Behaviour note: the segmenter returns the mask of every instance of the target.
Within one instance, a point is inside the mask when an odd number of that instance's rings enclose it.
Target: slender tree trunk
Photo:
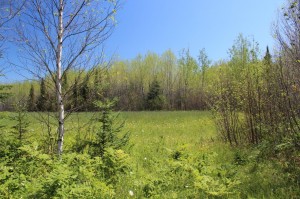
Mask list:
[[[58,33],[58,41],[56,55],[56,60],[57,74],[56,81],[57,93],[56,91],[57,97],[57,101],[59,117],[58,138],[58,153],[59,157],[62,154],[63,150],[64,129],[64,105],[62,91],[62,56],[63,28],[63,13],[64,9],[63,0],[60,0],[58,20],[58,24],[59,28]]]

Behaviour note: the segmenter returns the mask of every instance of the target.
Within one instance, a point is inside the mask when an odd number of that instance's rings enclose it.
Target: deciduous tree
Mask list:
[[[70,92],[71,94],[74,87],[70,86],[70,91],[63,91],[63,79],[68,71],[74,69],[78,71],[77,86],[81,86],[80,81],[84,81],[82,77],[88,67],[92,73],[94,67],[100,64],[103,59],[103,42],[111,35],[115,22],[114,16],[119,7],[119,0],[81,0],[77,1],[69,0],[51,0],[47,1],[37,0],[26,0],[25,9],[23,15],[18,21],[17,31],[18,35],[18,42],[21,52],[20,58],[24,61],[20,65],[37,78],[48,77],[51,81],[49,86],[56,95],[56,107],[57,111],[58,135],[57,152],[60,156],[63,151],[63,144],[65,128],[64,126],[66,117],[65,110],[65,105]]]

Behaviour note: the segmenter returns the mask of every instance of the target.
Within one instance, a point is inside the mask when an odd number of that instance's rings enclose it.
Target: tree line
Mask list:
[[[118,110],[134,111],[147,110],[202,110],[209,109],[205,99],[205,85],[209,80],[205,80],[206,73],[212,63],[208,58],[204,49],[200,51],[198,59],[193,58],[188,50],[183,49],[179,59],[170,49],[161,55],[150,52],[144,56],[140,55],[131,60],[114,62],[110,67],[101,66],[91,69],[94,71],[84,71],[79,78],[80,71],[72,70],[65,74],[62,80],[63,89],[66,93],[64,97],[68,99],[66,107],[66,111],[94,111],[93,101],[107,98],[111,99],[116,98],[118,102],[116,106]],[[45,76],[39,81],[27,82],[12,85],[12,93],[18,92],[20,96],[12,94],[11,98],[4,102],[3,109],[11,110],[13,102],[17,101],[16,96],[26,99],[29,111],[56,111],[55,104],[55,92],[50,77]]]

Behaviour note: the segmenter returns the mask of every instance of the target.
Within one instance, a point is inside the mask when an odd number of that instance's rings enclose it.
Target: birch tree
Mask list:
[[[206,107],[205,97],[207,97],[205,93],[206,81],[206,73],[211,63],[211,59],[210,61],[207,55],[204,47],[199,53],[198,60],[201,74],[200,85],[200,101],[201,109],[205,109]]]
[[[76,86],[80,86],[84,81],[87,71],[94,71],[93,69],[103,61],[103,45],[105,40],[109,38],[116,23],[114,18],[115,14],[119,7],[118,0],[41,0],[27,0],[23,14],[18,20],[17,24],[17,38],[20,55],[20,64],[18,66],[30,73],[34,78],[46,78],[49,85],[56,94],[56,100],[58,131],[57,152],[60,156],[63,152],[63,147],[65,128],[65,120],[70,113],[79,107],[72,107],[69,111],[65,113],[65,105],[72,94],[74,85],[74,81],[67,91],[63,89],[63,79],[67,72],[71,70],[79,71],[76,80]]]
[[[299,91],[300,91],[300,26],[300,0],[286,0],[286,6],[282,10],[282,11],[275,28],[275,34],[279,49],[279,52],[277,56],[277,61],[279,68],[279,86],[281,94],[280,98],[271,103],[275,104],[279,102],[280,106],[279,106],[282,116],[282,121],[284,127],[284,131],[281,133],[281,137],[285,137],[290,136],[297,147],[299,148],[299,137],[300,125],[299,121],[300,111],[300,107],[299,103],[300,97]],[[279,99],[282,101],[280,103]]]

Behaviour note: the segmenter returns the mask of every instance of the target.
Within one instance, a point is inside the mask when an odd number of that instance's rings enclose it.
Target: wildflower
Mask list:
[[[131,196],[135,195],[134,194],[132,190],[129,190],[129,195]]]

